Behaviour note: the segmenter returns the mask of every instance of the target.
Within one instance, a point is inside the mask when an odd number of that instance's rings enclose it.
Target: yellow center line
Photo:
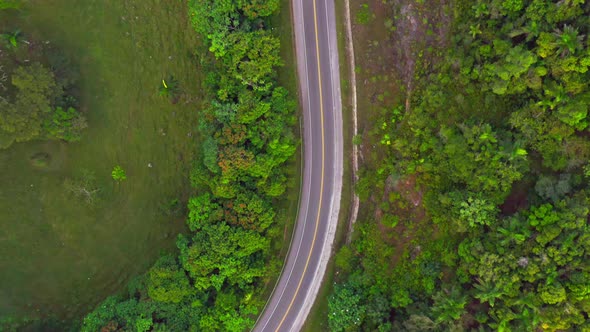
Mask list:
[[[307,271],[317,236],[318,228],[320,221],[320,217],[322,205],[322,199],[324,187],[324,170],[325,158],[324,125],[323,97],[322,90],[322,82],[320,62],[319,40],[318,35],[318,26],[316,4],[316,0],[313,0],[314,25],[315,31],[316,51],[319,89],[320,109],[321,139],[321,145],[322,149],[321,158],[321,170],[320,193],[320,197],[314,233],[309,253],[305,264],[304,269],[294,294],[289,305],[276,330],[274,331],[279,331],[289,313],[300,290],[306,271]]]

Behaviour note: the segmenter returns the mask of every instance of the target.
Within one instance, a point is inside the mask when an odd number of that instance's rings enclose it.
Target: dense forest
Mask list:
[[[179,256],[169,255],[162,258],[144,275],[130,284],[125,294],[109,297],[84,319],[82,331],[191,331],[241,331],[251,327],[264,301],[261,295],[265,283],[277,273],[278,257],[271,257],[271,241],[282,235],[273,206],[286,191],[285,164],[296,151],[296,139],[291,129],[296,123],[295,111],[296,103],[277,82],[276,67],[283,65],[279,53],[280,42],[270,29],[269,19],[279,8],[279,1],[247,1],[229,2],[189,0],[189,14],[196,32],[201,35],[206,48],[199,56],[207,71],[206,86],[208,94],[208,106],[201,110],[200,136],[204,137],[202,159],[196,161],[190,180],[199,194],[190,199],[188,206],[189,234],[178,236]]]
[[[367,213],[357,226],[352,244],[343,247],[336,256],[337,270],[341,272],[329,301],[329,326],[332,331],[549,331],[565,330],[590,331],[590,230],[588,221],[590,197],[590,138],[588,127],[590,50],[588,46],[590,5],[584,1],[509,0],[475,1],[458,0],[442,7],[453,23],[443,50],[425,49],[419,53],[411,99],[384,111],[368,139],[379,142],[383,157],[373,169],[365,168],[356,190],[367,206],[375,206],[379,213]]]

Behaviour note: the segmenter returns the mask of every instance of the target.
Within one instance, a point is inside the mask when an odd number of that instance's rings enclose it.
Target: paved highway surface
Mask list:
[[[338,54],[336,34],[334,0],[292,0],[298,68],[304,123],[304,166],[302,188],[298,216],[288,255],[279,280],[253,331],[299,331],[303,324],[312,306],[322,281],[331,252],[340,207],[343,167],[342,120]]]

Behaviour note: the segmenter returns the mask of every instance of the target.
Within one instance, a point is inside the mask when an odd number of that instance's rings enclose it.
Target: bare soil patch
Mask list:
[[[412,0],[351,0],[351,9],[353,36],[355,52],[358,101],[359,133],[362,137],[360,148],[360,167],[366,170],[365,174],[376,174],[386,159],[391,160],[389,146],[380,143],[381,137],[379,128],[383,122],[388,122],[391,110],[399,105],[406,105],[406,111],[409,111],[411,93],[417,84],[416,78],[432,70],[434,64],[441,60],[450,27],[449,0],[418,1]],[[406,250],[412,250],[412,242],[416,238],[421,222],[428,219],[422,203],[423,190],[417,185],[419,174],[407,177],[397,178],[390,176],[384,182],[376,185],[369,199],[361,204],[359,219],[372,220],[378,223],[384,240],[396,249],[391,261],[395,264]]]
[[[445,46],[450,26],[449,16],[445,9],[449,9],[448,0],[437,0],[424,2],[409,0],[393,0],[394,16],[394,26],[391,40],[393,45],[393,56],[396,69],[403,81],[408,97],[411,93],[414,86],[417,63],[423,62],[429,65],[438,59],[434,51]],[[406,107],[409,107],[409,97],[406,101]]]

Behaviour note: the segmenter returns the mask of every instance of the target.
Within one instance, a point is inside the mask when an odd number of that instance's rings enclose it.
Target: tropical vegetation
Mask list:
[[[356,228],[354,241],[337,254],[336,265],[346,275],[339,278],[329,301],[329,328],[334,331],[590,331],[589,239],[590,175],[588,161],[590,146],[588,127],[590,49],[588,45],[590,5],[584,1],[503,0],[454,1],[441,9],[453,23],[443,49],[424,48],[417,59],[416,84],[408,101],[382,111],[376,128],[365,139],[381,142],[382,159],[377,161],[374,169],[366,168],[356,189],[366,206],[379,213],[367,213]],[[386,215],[400,218],[399,224],[388,225]]]

